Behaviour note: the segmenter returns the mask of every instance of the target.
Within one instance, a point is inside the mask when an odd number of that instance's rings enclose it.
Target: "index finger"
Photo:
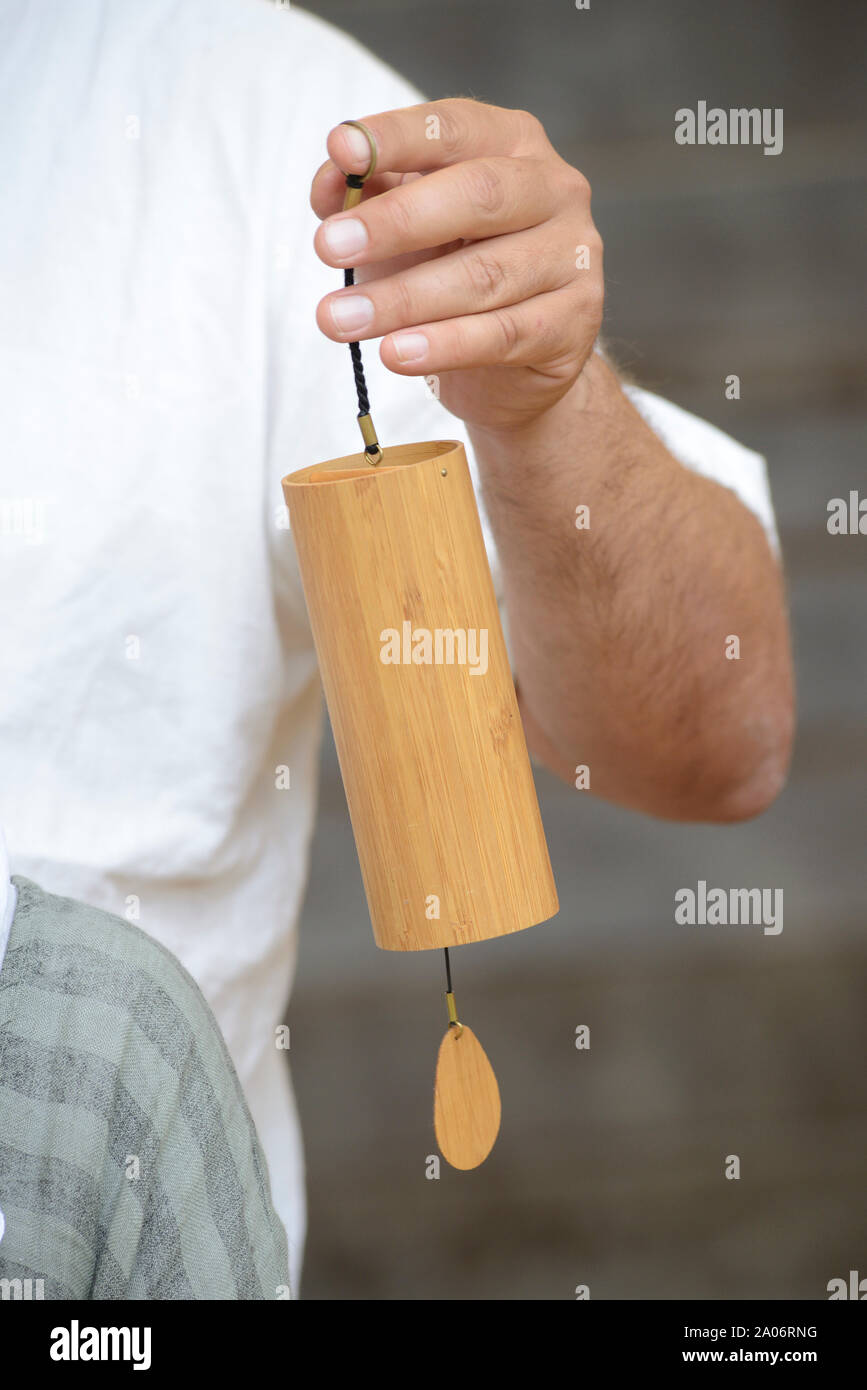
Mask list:
[[[377,142],[377,170],[397,172],[423,172],[470,159],[492,155],[515,155],[529,150],[540,126],[536,119],[525,112],[508,110],[463,98],[425,103],[364,117],[360,120]],[[370,148],[364,133],[351,126],[341,123],[330,132],[327,142],[329,156],[343,173],[363,174],[370,163]]]

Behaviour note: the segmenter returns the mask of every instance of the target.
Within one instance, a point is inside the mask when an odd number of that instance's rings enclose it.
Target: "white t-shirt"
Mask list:
[[[311,175],[325,157],[325,134],[339,120],[416,102],[416,91],[348,38],[309,16],[257,0],[78,0],[73,6],[4,0],[0,6],[0,176],[4,213],[0,223],[0,819],[6,823],[13,869],[58,892],[130,917],[173,950],[200,983],[224,1032],[268,1156],[275,1203],[287,1226],[296,1286],[304,1233],[303,1159],[284,1053],[274,1038],[290,990],[314,812],[321,716],[320,686],[291,537],[284,527],[280,478],[293,469],[359,448],[348,350],[320,335],[313,314],[318,298],[342,282],[312,251]],[[666,402],[635,392],[632,396],[683,462],[735,489],[773,534],[773,517],[762,458]],[[465,436],[419,382],[388,374],[371,344],[365,354],[377,428],[384,443]],[[278,789],[279,767],[290,768],[290,789]]]

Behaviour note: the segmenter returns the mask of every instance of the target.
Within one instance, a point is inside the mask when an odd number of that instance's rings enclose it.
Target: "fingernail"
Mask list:
[[[361,162],[365,168],[371,161],[371,151],[369,143],[363,132],[353,126],[341,123],[341,129],[345,144],[349,151],[353,162]]]
[[[367,246],[368,240],[367,230],[363,222],[355,218],[348,218],[324,222],[324,238],[327,248],[336,259],[345,259],[361,251]]]
[[[335,326],[341,333],[357,331],[369,325],[373,318],[374,308],[372,301],[364,295],[351,295],[334,299],[331,303],[331,315]]]
[[[420,360],[428,354],[429,344],[427,337],[420,333],[401,333],[393,336],[392,341],[396,356],[399,362],[406,363]]]

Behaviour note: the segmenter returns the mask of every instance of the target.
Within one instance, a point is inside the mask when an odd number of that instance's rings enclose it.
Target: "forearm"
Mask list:
[[[733,820],[756,814],[772,801],[785,779],[793,726],[791,661],[782,577],[761,526],[732,491],[689,471],[670,455],[624,395],[611,369],[594,355],[569,394],[530,427],[512,432],[470,430],[501,559],[513,655],[528,740],[539,757],[570,783],[579,764],[589,767],[591,791],[622,804],[672,819]],[[577,529],[576,507],[589,508],[589,527]],[[740,659],[730,659],[731,637],[739,639]]]

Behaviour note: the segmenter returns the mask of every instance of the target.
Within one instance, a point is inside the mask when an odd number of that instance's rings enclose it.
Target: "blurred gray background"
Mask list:
[[[310,1226],[302,1297],[337,1299],[570,1299],[580,1283],[596,1298],[825,1298],[828,1279],[867,1269],[864,868],[867,652],[867,538],[827,535],[827,500],[865,486],[864,156],[867,124],[861,98],[867,19],[864,5],[799,1],[596,0],[582,13],[568,0],[321,0],[306,7],[351,32],[433,96],[465,95],[536,112],[560,153],[587,173],[606,250],[608,344],[637,380],[709,419],[768,456],[788,574],[799,680],[800,731],[789,788],[760,821],[726,829],[662,824],[607,806],[539,774],[537,781],[562,907],[552,924],[453,954],[457,999],[497,1070],[504,1104],[500,1140],[481,1170],[425,1179],[425,1158],[436,1150],[432,1129],[433,1064],[445,1021],[441,954],[400,956],[375,950],[333,746],[326,739],[320,812],[301,936],[300,970],[289,1013],[292,1067],[307,1145]],[[704,878],[712,885],[782,887],[786,926],[776,938],[753,928],[676,928],[674,891]],[[784,153],[771,158],[754,147],[681,148],[673,139],[675,109],[707,105],[784,107]],[[724,378],[741,376],[741,401],[725,400]],[[574,1049],[576,1025],[590,1025],[590,1052]],[[741,1180],[724,1179],[726,1155],[740,1155]]]

